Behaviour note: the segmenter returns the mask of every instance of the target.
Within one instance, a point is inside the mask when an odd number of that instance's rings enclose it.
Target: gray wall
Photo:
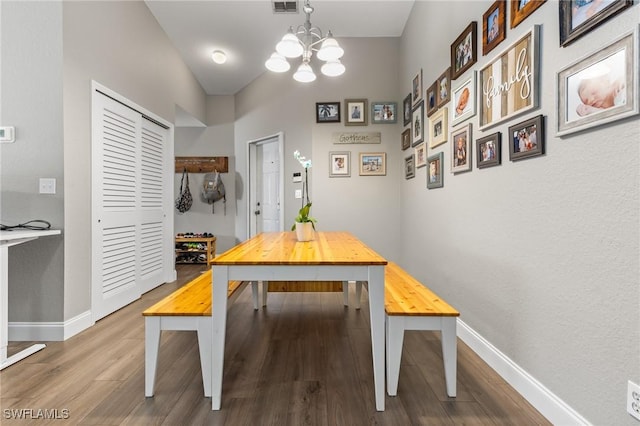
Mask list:
[[[478,131],[478,116],[471,118],[473,139],[501,130],[503,137],[502,166],[478,170],[453,175],[445,168],[444,188],[427,191],[425,169],[418,169],[416,178],[400,185],[403,203],[398,220],[401,225],[402,265],[460,310],[463,321],[593,424],[637,424],[625,411],[627,380],[640,381],[639,195],[639,155],[640,125],[637,117],[562,138],[555,137],[556,113],[556,72],[581,57],[594,52],[622,34],[639,26],[640,9],[637,5],[565,48],[559,48],[558,1],[549,1],[516,28],[507,30],[507,39],[483,58],[480,44],[477,71],[535,24],[541,24],[541,108],[482,132]],[[426,88],[449,66],[449,46],[471,21],[480,21],[492,2],[456,1],[458,2],[416,2],[402,39],[401,91],[408,94],[414,73],[422,67]],[[506,138],[507,127],[540,113],[547,119],[546,154],[541,157],[510,163]],[[444,151],[445,164],[450,164],[449,143],[427,153]]]

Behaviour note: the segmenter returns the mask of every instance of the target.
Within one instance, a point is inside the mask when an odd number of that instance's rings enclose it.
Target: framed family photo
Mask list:
[[[560,26],[560,46],[566,46],[578,39],[612,17],[633,5],[633,0],[567,0],[559,2]]]
[[[371,102],[371,120],[372,124],[389,124],[397,122],[397,102]]]
[[[356,126],[366,126],[368,122],[367,120],[368,106],[368,101],[365,99],[345,99],[345,125]]]
[[[465,79],[452,91],[451,117],[452,127],[468,119],[476,114],[476,71],[472,71],[470,75]]]
[[[472,153],[471,134],[471,124],[470,123],[461,128],[453,130],[451,133],[451,153],[452,163],[451,172],[456,173],[471,170],[472,162],[472,158],[471,151]]]
[[[408,149],[411,145],[411,130],[412,129],[408,128],[402,132],[401,137],[401,146],[402,150],[404,150]]]
[[[416,168],[420,168],[426,166],[427,153],[426,142],[422,142],[417,146],[415,148]]]
[[[316,123],[340,123],[340,102],[317,102],[316,105]]]
[[[405,157],[405,179],[410,179],[415,177],[415,161],[414,154],[412,154],[407,157]]]
[[[482,33],[483,47],[483,55],[486,55],[505,39],[506,35],[506,2],[503,0],[497,0],[491,6],[483,15],[483,29]]]
[[[451,59],[450,76],[451,80],[455,80],[474,64],[477,60],[477,22],[473,20],[458,37],[450,47],[451,53]]]
[[[544,154],[545,135],[544,120],[543,114],[509,127],[508,131],[509,139],[509,144],[510,160],[515,161],[526,158],[538,156]]]
[[[412,95],[410,92],[405,98],[403,102],[403,125],[407,125],[411,123],[412,114]]]
[[[423,83],[422,74],[422,70],[421,68],[415,76],[412,81],[412,105],[415,107],[422,99]]]
[[[428,166],[427,181],[427,188],[431,189],[443,187],[443,154],[444,153],[440,152],[427,158],[427,162]]]
[[[424,102],[420,102],[413,110],[412,121],[412,146],[415,146],[424,140],[425,129],[424,120]]]
[[[359,174],[362,176],[367,176],[386,175],[386,153],[382,152],[373,152],[369,153],[359,153]]]
[[[430,135],[431,135],[429,147],[433,148],[446,142],[447,141],[448,125],[448,109],[445,107],[441,109],[429,119],[429,123]]]
[[[425,101],[426,105],[426,111],[427,117],[431,116],[437,109],[437,82],[434,82],[426,91],[426,97]]]
[[[350,177],[350,152],[334,152],[329,152],[329,177]]]
[[[638,114],[638,28],[603,48],[559,71],[557,75],[558,111],[557,135],[562,136],[618,120]]]
[[[510,0],[510,14],[511,18],[510,27],[514,28],[518,25],[523,21],[536,10],[546,2],[546,0]]]
[[[450,77],[450,68],[443,72],[443,73],[436,81],[436,103],[438,108],[439,108],[446,104],[450,99],[451,82]]]
[[[501,132],[497,132],[476,140],[476,151],[477,159],[476,164],[479,169],[500,165],[501,161]]]

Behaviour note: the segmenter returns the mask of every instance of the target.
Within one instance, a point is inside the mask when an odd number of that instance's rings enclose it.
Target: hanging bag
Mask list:
[[[184,168],[180,188],[180,193],[175,203],[176,208],[179,212],[183,213],[189,210],[192,206],[193,200],[189,187],[189,178],[186,167]],[[185,176],[186,178],[186,184],[185,181]]]
[[[214,203],[221,199],[223,200],[224,208],[226,215],[226,191],[219,172],[215,169],[215,173],[208,173],[204,175],[204,180],[201,194],[204,201],[212,205],[212,213],[214,213]]]

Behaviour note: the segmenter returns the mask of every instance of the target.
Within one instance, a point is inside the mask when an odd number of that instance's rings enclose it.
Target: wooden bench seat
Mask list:
[[[147,309],[142,313],[145,318],[145,396],[151,398],[154,394],[161,330],[188,330],[197,332],[204,391],[205,396],[211,396],[212,322],[211,318],[212,306],[212,271],[208,270],[155,304]],[[230,281],[227,294],[229,299],[229,307],[246,286],[248,282],[238,281]]]
[[[385,294],[387,366],[387,391],[390,396],[396,396],[397,392],[404,334],[404,330],[440,330],[441,336],[445,377],[447,394],[451,397],[456,397],[457,342],[456,323],[459,312],[393,262],[389,262],[385,268]]]

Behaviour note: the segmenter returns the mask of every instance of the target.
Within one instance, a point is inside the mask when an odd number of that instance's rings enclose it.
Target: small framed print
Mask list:
[[[472,159],[471,150],[471,125],[470,123],[459,129],[453,130],[451,133],[451,153],[452,163],[451,172],[456,173],[471,170]]]
[[[426,146],[426,142],[422,142],[417,146],[415,148],[415,162],[416,168],[420,168],[426,166],[427,150]]]
[[[450,68],[443,72],[443,73],[436,81],[436,91],[437,107],[439,108],[446,104],[450,99],[450,90],[451,86],[450,75]]]
[[[354,126],[366,126],[368,123],[367,119],[368,107],[368,101],[365,99],[345,99],[345,125]]]
[[[397,102],[371,102],[371,120],[372,124],[378,124],[397,123]]]
[[[477,22],[473,20],[458,37],[450,47],[451,53],[451,71],[450,76],[451,80],[455,80],[474,64],[477,60]]]
[[[411,154],[411,155],[405,158],[405,179],[410,179],[415,177],[415,158],[414,154]]]
[[[510,160],[515,161],[526,158],[537,156],[544,154],[545,133],[544,124],[544,116],[540,115],[533,118],[509,127],[508,133],[509,137],[509,144]]]
[[[405,126],[410,124],[411,123],[412,115],[412,95],[410,92],[405,98],[403,102],[403,125]]]
[[[546,2],[546,0],[510,0],[510,17],[511,15],[510,27],[514,28],[518,25],[536,10]]]
[[[402,150],[404,150],[408,149],[411,145],[411,130],[412,129],[408,128],[402,132],[401,139],[401,144]]]
[[[503,0],[499,0],[494,2],[489,9],[483,14],[483,34],[482,38],[483,42],[483,55],[486,55],[505,39],[506,33],[506,2]]]
[[[427,188],[431,189],[443,187],[443,152],[440,152],[427,158],[427,162],[428,166],[427,181]]]
[[[586,34],[607,20],[633,5],[633,0],[617,0],[595,1],[566,0],[559,2],[560,24],[560,45],[564,47]]]
[[[446,142],[447,141],[448,125],[447,119],[448,115],[448,110],[445,106],[429,119],[429,127],[431,136],[430,141],[429,147],[433,148]]]
[[[316,105],[316,123],[340,123],[340,102],[317,102]]]
[[[435,82],[426,90],[426,112],[428,118],[437,110],[437,82]]]
[[[500,165],[501,161],[501,132],[497,132],[476,140],[476,151],[477,159],[476,164],[479,169]]]
[[[422,70],[421,68],[413,79],[412,84],[412,105],[415,107],[422,99],[423,84],[422,81]]]
[[[329,177],[350,177],[350,152],[334,152],[329,152],[329,166],[330,168],[329,173]]]
[[[467,78],[452,91],[451,117],[452,127],[468,119],[476,114],[476,71],[472,71],[468,78]]]
[[[386,175],[386,153],[382,152],[372,152],[368,153],[359,153],[359,174],[362,176],[369,176]]]
[[[424,122],[424,102],[420,102],[413,110],[412,121],[412,146],[415,146],[424,140],[424,134],[425,129]]]

